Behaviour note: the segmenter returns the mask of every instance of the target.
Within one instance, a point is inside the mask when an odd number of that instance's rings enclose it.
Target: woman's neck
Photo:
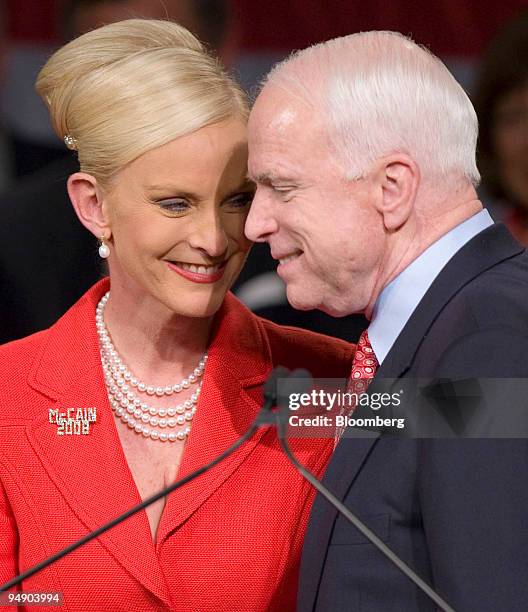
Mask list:
[[[195,368],[207,348],[213,318],[195,318],[176,315],[165,306],[153,298],[136,299],[131,293],[112,287],[109,300],[104,310],[104,320],[113,343],[124,362],[136,376],[155,386],[165,386],[184,377]]]

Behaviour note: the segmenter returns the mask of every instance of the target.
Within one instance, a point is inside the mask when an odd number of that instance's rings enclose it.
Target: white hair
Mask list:
[[[322,114],[331,144],[342,160],[347,178],[354,179],[362,177],[375,160],[393,153],[407,153],[419,166],[423,180],[444,180],[448,183],[456,177],[468,180],[476,186],[480,179],[475,160],[478,125],[476,114],[467,94],[441,61],[426,49],[399,33],[384,31],[372,31],[337,38],[297,52],[274,67],[266,79],[265,84],[276,85],[310,103],[315,111]]]

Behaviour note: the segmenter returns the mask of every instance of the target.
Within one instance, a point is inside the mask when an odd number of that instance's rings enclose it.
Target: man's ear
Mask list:
[[[377,174],[378,183],[381,188],[381,196],[377,201],[378,211],[383,215],[384,223],[387,230],[392,231],[397,230],[404,225],[412,213],[420,180],[420,171],[418,165],[409,156],[402,154],[384,157],[379,163]]]
[[[70,176],[67,183],[68,193],[76,213],[81,223],[99,239],[109,240],[112,232],[106,209],[103,202],[102,191],[99,187],[96,179],[91,175],[83,172],[79,172]]]

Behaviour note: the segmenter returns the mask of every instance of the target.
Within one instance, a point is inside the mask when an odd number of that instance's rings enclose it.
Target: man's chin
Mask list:
[[[295,310],[306,311],[317,310],[335,318],[341,318],[358,311],[353,308],[347,300],[326,300],[309,287],[301,287],[291,284],[286,286],[286,296],[289,303]]]
[[[307,311],[317,309],[318,305],[316,300],[314,300],[314,295],[309,293],[308,289],[301,291],[297,289],[290,288],[286,287],[286,296],[289,303],[294,309],[298,310]]]

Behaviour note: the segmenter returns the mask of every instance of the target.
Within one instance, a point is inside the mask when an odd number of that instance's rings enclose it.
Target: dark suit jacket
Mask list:
[[[404,439],[373,433],[369,439],[342,438],[325,474],[324,483],[384,541],[439,592],[457,612],[527,611],[528,607],[528,443],[523,439]],[[528,255],[503,226],[494,225],[477,235],[450,260],[431,286],[402,331],[371,385],[383,377],[452,377],[528,377]],[[407,612],[436,610],[435,606],[355,529],[319,496],[313,507],[303,553],[298,610],[302,612],[387,611]],[[504,381],[504,388],[487,400],[501,411],[501,393],[507,391],[509,382]]]

